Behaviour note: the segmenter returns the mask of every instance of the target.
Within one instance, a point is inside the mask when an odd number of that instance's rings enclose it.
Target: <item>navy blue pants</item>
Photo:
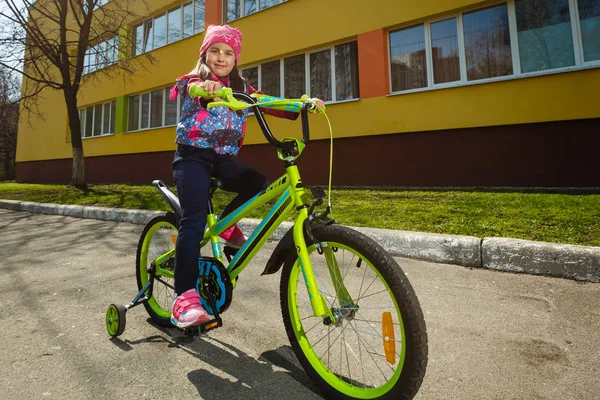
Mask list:
[[[175,256],[175,291],[178,296],[188,290],[195,287],[198,277],[198,264],[197,260],[200,254],[200,243],[203,237],[206,224],[208,209],[208,199],[211,176],[223,180],[223,189],[238,194],[225,208],[220,216],[224,217],[268,186],[269,182],[262,174],[250,168],[234,162],[231,156],[219,155],[209,149],[200,149],[189,146],[179,145],[176,151],[173,166],[173,175],[183,213],[179,228]]]

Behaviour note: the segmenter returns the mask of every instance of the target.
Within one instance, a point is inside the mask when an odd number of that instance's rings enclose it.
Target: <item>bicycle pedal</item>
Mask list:
[[[201,333],[205,333],[209,331],[217,328],[222,326],[222,320],[220,318],[216,319],[210,320],[198,326],[199,330]]]
[[[197,337],[199,336],[201,332],[200,331],[199,326],[191,326],[193,327],[183,328],[179,328],[182,332],[184,334],[189,337]]]

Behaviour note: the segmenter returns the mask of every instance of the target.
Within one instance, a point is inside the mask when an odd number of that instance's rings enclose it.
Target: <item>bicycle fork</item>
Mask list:
[[[291,187],[295,188],[296,205],[300,209],[293,228],[293,236],[300,265],[314,316],[323,318],[327,325],[337,322],[337,317],[332,309],[329,307],[325,298],[319,289],[306,244],[305,238],[304,225],[308,219],[308,211],[303,199],[305,194],[304,189],[297,171],[294,167],[288,168],[288,174],[291,179]],[[324,253],[330,275],[335,288],[336,294],[341,304],[348,306],[354,306],[353,302],[348,292],[343,283],[341,273],[334,253],[331,248],[320,248],[319,253]],[[321,246],[321,243],[315,243],[316,246]]]

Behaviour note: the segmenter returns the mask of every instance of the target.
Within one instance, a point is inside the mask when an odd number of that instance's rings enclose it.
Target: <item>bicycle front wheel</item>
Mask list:
[[[333,225],[323,227],[313,232],[316,244],[307,243],[312,265],[320,292],[325,298],[333,318],[314,317],[299,259],[285,265],[281,280],[281,304],[284,323],[292,348],[306,372],[330,399],[410,399],[417,393],[425,374],[428,347],[425,323],[418,300],[408,280],[394,259],[378,244],[366,236],[347,227]]]
[[[139,240],[136,261],[136,274],[138,290],[142,290],[147,283],[152,280],[151,286],[144,294],[149,296],[148,300],[143,303],[146,310],[154,322],[162,326],[172,326],[170,320],[174,298],[174,286],[175,246],[178,233],[174,214],[168,212],[166,215],[154,217],[147,223]]]

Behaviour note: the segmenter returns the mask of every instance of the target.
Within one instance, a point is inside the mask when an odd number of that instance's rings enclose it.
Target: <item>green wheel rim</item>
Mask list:
[[[119,313],[117,309],[114,305],[110,305],[108,309],[106,315],[106,325],[108,333],[112,336],[116,336],[119,329],[120,322]]]
[[[170,222],[162,221],[153,225],[144,238],[140,260],[140,280],[142,288],[148,281],[148,274],[145,272],[153,260],[148,260],[148,257],[150,245],[155,234],[160,228],[168,228],[173,230],[174,234],[178,233],[176,229]],[[163,306],[158,303],[154,295],[147,301],[147,305],[159,316],[165,318],[171,318],[171,310],[163,308]],[[162,276],[168,278],[173,278],[173,275],[171,271],[167,272],[163,271],[159,268],[156,272],[156,276]],[[157,290],[156,283],[153,291]],[[165,254],[173,251],[171,250]]]
[[[406,355],[406,336],[400,308],[387,283],[382,277],[380,273],[365,257],[360,255],[358,251],[339,243],[325,241],[329,247],[334,247],[348,252],[363,260],[364,265],[368,265],[375,274],[389,295],[394,310],[396,314],[401,343],[399,356],[393,374],[385,378],[386,382],[379,386],[373,387],[364,387],[356,386],[340,377],[322,361],[307,337],[303,323],[308,318],[303,318],[300,314],[300,309],[306,310],[307,304],[299,304],[297,293],[305,293],[306,290],[298,260],[294,265],[289,279],[288,292],[288,309],[295,336],[304,354],[316,373],[332,387],[343,394],[354,398],[365,399],[377,398],[384,395],[395,386],[399,379],[403,369]],[[320,290],[324,277],[320,276],[318,280]],[[308,249],[312,255],[316,249],[314,245]],[[315,328],[305,322],[309,330]],[[361,312],[359,308],[357,315]]]

